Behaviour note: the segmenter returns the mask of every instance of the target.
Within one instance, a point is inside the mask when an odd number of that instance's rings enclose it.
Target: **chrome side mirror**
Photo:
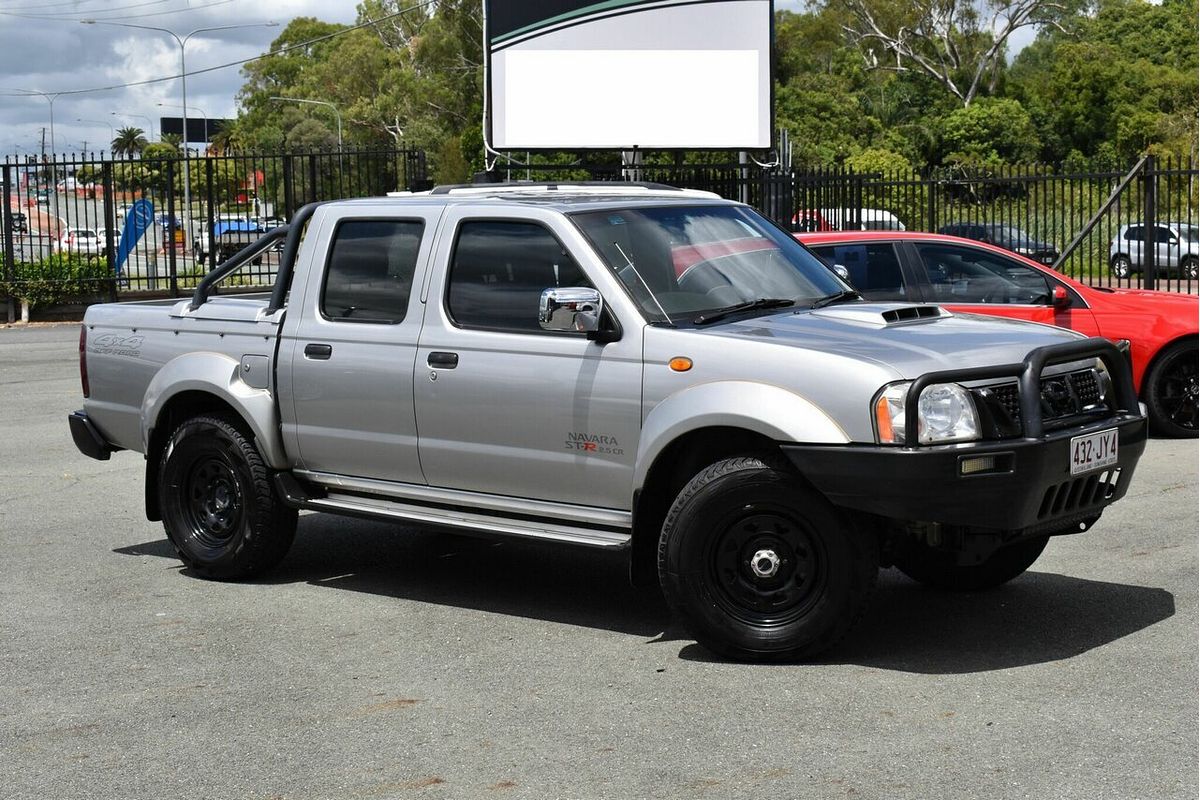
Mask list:
[[[848,269],[843,264],[834,264],[831,269],[842,279],[848,283],[850,283],[850,274]]]
[[[541,294],[539,308],[539,323],[542,330],[554,332],[572,332],[593,333],[599,330],[603,307],[603,301],[598,290],[586,287],[561,287],[545,289]]]

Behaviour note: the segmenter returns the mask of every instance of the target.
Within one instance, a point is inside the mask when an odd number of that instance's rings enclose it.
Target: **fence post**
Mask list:
[[[175,163],[172,159],[166,162],[167,168],[167,179],[166,183],[167,199],[167,240],[165,244],[167,256],[171,291],[173,296],[178,296],[176,250],[174,245],[175,227],[175,193],[174,189]],[[148,288],[157,290],[157,265],[155,264],[151,271],[151,278]]]
[[[310,188],[310,197],[307,202],[318,202],[317,176],[318,174],[317,167],[317,158],[316,153],[310,153],[308,157],[308,173]]]
[[[116,218],[114,197],[115,183],[113,165],[112,161],[106,160],[101,163],[101,184],[104,197],[104,216],[106,223],[106,235],[105,239],[106,257],[106,262],[111,273],[109,280],[109,296],[110,302],[117,302],[116,255],[116,246],[114,242],[114,235],[118,226]]]
[[[206,211],[203,230],[208,238],[208,270],[216,266],[216,243],[214,217],[215,204],[214,199],[214,164],[212,158],[205,158],[206,197]],[[196,256],[194,246],[192,251],[194,262]]]
[[[927,190],[927,223],[925,230],[929,232],[936,232],[938,228],[937,223],[937,201],[938,183],[936,171],[930,167],[926,186]]]
[[[2,212],[2,224],[4,263],[3,277],[5,281],[11,282],[15,275],[15,254],[12,210],[8,199],[12,190],[12,168],[6,159],[3,169],[2,186],[3,205]],[[13,296],[8,293],[6,302],[8,323],[13,323],[16,318],[16,308]]]
[[[282,164],[284,192],[285,219],[290,220],[294,215],[296,208],[294,202],[294,196],[293,157],[289,154],[284,154]]]
[[[1156,217],[1157,203],[1156,191],[1157,183],[1156,157],[1148,155],[1145,161],[1143,176],[1143,197],[1144,203],[1143,222],[1144,228],[1143,251],[1143,288],[1149,290],[1156,289],[1157,255]]]

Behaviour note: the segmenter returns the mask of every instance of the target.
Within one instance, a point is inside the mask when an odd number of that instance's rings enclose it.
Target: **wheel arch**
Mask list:
[[[1145,400],[1146,394],[1149,388],[1149,377],[1167,352],[1179,344],[1190,343],[1194,346],[1200,346],[1200,333],[1193,332],[1180,335],[1175,338],[1163,343],[1150,358],[1141,374],[1139,398]]]
[[[639,444],[633,496],[633,523],[630,572],[632,582],[639,586],[652,584],[657,580],[655,562],[659,532],[673,500],[690,479],[703,468],[722,459],[740,455],[758,455],[783,465],[789,464],[777,444],[782,441],[839,444],[849,443],[849,438],[838,424],[809,400],[776,386],[746,382],[717,382],[689,388],[660,403],[646,418]]]
[[[252,437],[263,459],[270,468],[279,469],[287,467],[273,396],[266,390],[249,387],[240,377],[240,362],[227,355],[201,352],[185,354],[168,363],[155,376],[145,394],[141,410],[143,451],[146,455],[146,512],[149,520],[161,519],[157,487],[158,462],[168,437],[184,420],[201,414],[212,413],[227,416]]]

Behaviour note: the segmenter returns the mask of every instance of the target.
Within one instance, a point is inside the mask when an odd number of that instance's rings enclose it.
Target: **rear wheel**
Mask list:
[[[1156,359],[1145,379],[1144,394],[1152,426],[1157,433],[1174,438],[1197,438],[1197,424],[1200,413],[1200,389],[1198,379],[1200,353],[1196,341],[1185,341],[1173,344]]]
[[[159,474],[159,499],[166,531],[180,558],[199,575],[209,578],[229,580],[251,577],[272,568],[285,556],[293,541],[298,513],[282,504],[274,491],[266,467],[251,438],[229,419],[217,415],[196,417],[183,423],[172,435],[164,451]]]
[[[659,577],[668,604],[703,646],[719,654],[744,660],[788,660],[810,658],[836,644],[862,616],[878,573],[878,545],[873,536],[855,532],[827,500],[785,470],[774,468],[758,458],[740,457],[717,462],[700,473],[683,489],[668,512],[659,543]]]
[[[1042,536],[1002,547],[980,564],[964,566],[956,564],[955,554],[914,543],[896,553],[895,566],[907,576],[918,582],[941,589],[967,591],[988,589],[1007,583],[1025,572],[1040,556],[1047,544],[1048,537]]]
[[[1196,280],[1200,275],[1200,268],[1198,268],[1198,260],[1194,257],[1184,258],[1181,264],[1181,271],[1184,277],[1189,280]]]

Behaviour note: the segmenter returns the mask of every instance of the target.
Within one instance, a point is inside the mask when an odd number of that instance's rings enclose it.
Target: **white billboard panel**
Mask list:
[[[487,1],[489,49],[488,102],[489,142],[494,149],[768,149],[772,141],[770,58],[772,6],[770,0],[705,0],[701,2],[605,2],[588,5],[579,0],[554,0],[533,5],[521,0]]]

